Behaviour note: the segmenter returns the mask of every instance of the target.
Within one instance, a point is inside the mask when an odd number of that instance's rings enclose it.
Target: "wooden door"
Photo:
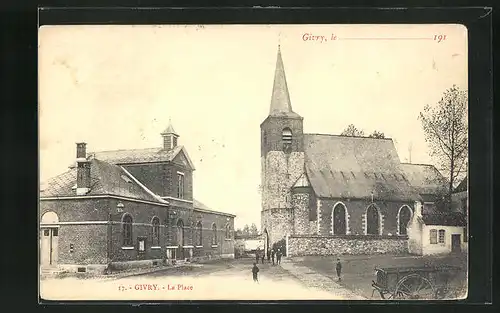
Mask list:
[[[451,248],[453,253],[456,253],[461,252],[461,235],[459,234],[452,234],[451,236],[452,246]]]
[[[53,266],[57,265],[58,257],[58,228],[45,228],[41,230],[40,249],[40,261],[42,266]]]

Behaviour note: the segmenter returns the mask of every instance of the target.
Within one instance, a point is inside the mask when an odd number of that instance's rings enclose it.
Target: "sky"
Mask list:
[[[88,151],[160,147],[162,143],[161,133],[171,121],[196,168],[194,175],[194,197],[213,209],[238,215],[234,223],[237,228],[254,222],[260,229],[261,198],[259,193],[260,175],[260,124],[268,115],[275,69],[278,43],[280,44],[293,110],[304,117],[304,133],[338,134],[351,123],[368,133],[377,130],[393,139],[401,161],[408,163],[411,144],[411,163],[432,163],[418,116],[426,104],[435,105],[445,90],[455,85],[467,91],[467,29],[460,25],[351,25],[225,25],[101,26],[97,25],[63,26],[43,26],[39,32],[39,122],[40,180],[44,181],[65,171],[76,158],[76,142],[86,141]]]

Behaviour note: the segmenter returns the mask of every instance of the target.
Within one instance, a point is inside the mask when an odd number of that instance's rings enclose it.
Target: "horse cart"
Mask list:
[[[461,267],[449,266],[423,266],[421,267],[396,267],[376,268],[376,281],[372,281],[372,298],[375,291],[378,291],[382,299],[407,300],[411,300],[424,299],[428,300],[437,299],[445,299],[453,296],[453,292],[458,291],[456,288],[451,288],[449,283],[454,280],[461,271]]]

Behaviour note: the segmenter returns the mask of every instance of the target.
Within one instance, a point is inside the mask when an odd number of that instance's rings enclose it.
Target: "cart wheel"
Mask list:
[[[397,283],[393,296],[394,299],[406,299],[410,300],[423,299],[433,299],[435,296],[435,292],[434,288],[429,280],[417,274],[412,274],[404,277]]]

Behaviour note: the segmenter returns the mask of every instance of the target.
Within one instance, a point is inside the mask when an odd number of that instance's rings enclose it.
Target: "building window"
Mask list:
[[[125,214],[122,220],[123,224],[123,246],[133,246],[132,239],[132,225],[133,221],[131,216],[129,214]]]
[[[152,246],[160,246],[160,221],[158,217],[153,217],[152,222]]]
[[[202,246],[203,245],[202,234],[202,223],[199,221],[197,224],[197,244],[198,246]]]
[[[380,217],[378,209],[374,206],[373,205],[369,206],[366,212],[366,234],[369,235],[379,235],[380,233]]]
[[[215,224],[213,224],[212,227],[212,245],[217,245],[217,228]]]
[[[430,232],[430,244],[437,244],[437,230],[433,229],[431,229]]]
[[[177,198],[183,199],[184,197],[184,176],[182,173],[178,173],[177,175],[178,181]]]
[[[226,224],[225,234],[225,238],[227,239],[231,239],[231,229],[229,223],[227,226]]]
[[[468,226],[464,227],[464,242],[468,242],[468,232],[467,227]]]
[[[445,242],[445,230],[441,230],[443,229],[439,230],[439,242],[440,244],[444,244]]]
[[[347,232],[346,213],[346,209],[344,205],[340,203],[338,203],[334,208],[332,212],[332,233],[335,235],[345,235]]]
[[[407,206],[405,205],[400,208],[398,215],[398,234],[401,236],[407,235],[407,228],[411,218],[412,214],[411,209]]]
[[[291,148],[292,140],[292,132],[290,128],[285,128],[284,130],[283,128],[282,135],[283,147],[284,151],[289,152]]]
[[[184,224],[182,220],[183,219],[179,219],[177,223],[177,242],[178,246],[184,246]]]

